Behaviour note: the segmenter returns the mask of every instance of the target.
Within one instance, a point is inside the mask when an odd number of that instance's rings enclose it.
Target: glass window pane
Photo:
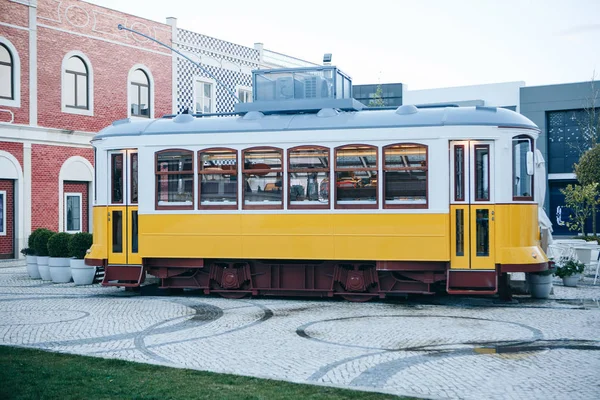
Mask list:
[[[12,98],[12,79],[11,72],[13,67],[5,65],[0,65],[0,97],[8,98]]]
[[[113,154],[111,157],[112,190],[111,188],[112,194],[111,198],[113,203],[123,203],[123,154]]]
[[[408,170],[404,171],[385,171],[385,196],[386,204],[426,204],[427,184],[427,172],[420,170]]]
[[[277,205],[282,204],[283,193],[282,190],[282,181],[281,172],[272,172],[264,174],[244,174],[244,183],[245,199],[244,203],[247,205]]]
[[[158,153],[157,158],[157,172],[191,171],[193,171],[193,153],[174,150],[175,151],[167,151]]]
[[[375,204],[377,192],[377,171],[344,171],[342,172],[336,172],[336,180],[337,202],[341,204]]]
[[[290,169],[301,169],[324,168],[329,168],[329,149],[307,148],[308,149],[294,150],[290,152]]]
[[[204,104],[203,113],[208,114],[212,112],[212,100],[208,98],[205,98],[204,100]]]
[[[87,74],[87,70],[85,65],[83,61],[78,57],[75,56],[68,59],[66,63],[66,70],[70,71],[77,72],[84,74]]]
[[[67,222],[67,231],[81,231],[81,223],[80,219],[81,213],[80,196],[67,196],[67,208],[66,212]]]
[[[213,85],[206,83],[203,84],[204,90],[204,97],[209,98],[211,98],[211,86]]]
[[[377,149],[373,147],[361,146],[347,146],[336,151],[336,169],[343,169],[350,168],[348,169],[361,168],[377,168]]]
[[[12,58],[10,53],[6,47],[4,45],[0,44],[0,62],[11,64],[12,64]]]
[[[130,165],[131,171],[131,203],[138,203],[138,155],[139,154],[135,153],[131,155],[131,167]]]
[[[476,256],[489,256],[489,210],[485,209],[476,209]]]
[[[79,107],[83,107],[87,108],[87,76],[83,76],[79,75],[76,77],[77,81],[77,106]]]
[[[513,154],[512,158],[513,164],[513,197],[532,197],[532,176],[527,174],[527,153],[531,148],[529,139],[521,138],[513,140]]]
[[[193,206],[193,190],[194,180],[192,174],[175,174],[171,175],[158,175],[157,178],[158,205],[176,205]]]
[[[138,253],[138,211],[132,211],[132,224],[131,237],[132,249],[132,253]]]
[[[149,86],[149,81],[147,76],[142,70],[138,69],[132,73],[131,78],[131,82],[133,83],[137,83],[143,85]]]
[[[464,256],[464,209],[456,209],[456,256]]]
[[[282,154],[281,150],[264,149],[266,150],[249,150],[244,153],[244,169],[282,169]]]
[[[490,197],[489,188],[489,146],[483,146],[479,147],[475,146],[475,190],[476,200],[485,201],[489,201]]]
[[[140,110],[140,115],[148,117],[150,116],[149,110],[150,102],[149,92],[149,88],[145,86],[141,86],[140,89],[140,102],[139,106]]]
[[[299,173],[289,172],[289,192],[290,204],[295,205],[325,205],[329,204],[329,172],[297,172]]]
[[[5,217],[5,208],[4,204],[5,200],[5,193],[0,193],[0,233],[5,233],[4,229]]]
[[[236,152],[229,151],[225,150],[213,150],[215,151],[202,152],[200,156],[200,169],[203,171],[207,171],[214,170],[220,172],[229,171],[236,172],[237,168]]]
[[[123,224],[122,211],[112,211],[112,253],[122,253],[123,249],[123,243],[122,232]]]
[[[238,186],[237,175],[223,174],[201,174],[201,186],[200,191],[201,197],[200,201],[201,205],[233,205],[237,204],[237,188]]]
[[[416,145],[397,145],[395,146],[387,147],[384,152],[384,167],[389,168],[405,168],[426,167],[427,155],[426,146]]]
[[[465,172],[465,168],[464,146],[455,146],[455,157],[454,161],[455,169],[455,200],[460,201],[465,200],[465,189],[464,182]]]
[[[64,101],[66,106],[70,106],[74,107],[76,106],[75,99],[75,83],[76,75],[71,73],[66,72],[65,75],[65,80],[64,84],[65,86],[64,93],[65,97]]]
[[[129,93],[131,104],[130,103],[131,113],[133,115],[140,115],[139,98],[139,86],[133,84],[129,86]]]

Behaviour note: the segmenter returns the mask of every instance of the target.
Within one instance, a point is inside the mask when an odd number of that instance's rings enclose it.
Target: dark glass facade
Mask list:
[[[383,104],[387,107],[396,107],[402,105],[402,83],[392,83],[390,84],[381,84]],[[370,101],[374,99],[375,94],[379,85],[375,84],[368,84],[366,85],[353,85],[353,98],[368,106]]]

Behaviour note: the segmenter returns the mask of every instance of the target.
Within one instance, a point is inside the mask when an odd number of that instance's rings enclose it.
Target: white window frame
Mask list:
[[[64,113],[92,116],[94,115],[94,96],[93,71],[91,62],[81,51],[72,51],[67,53],[63,59],[61,67],[61,111]],[[66,64],[71,57],[78,57],[83,61],[87,69],[88,75],[88,109],[83,109],[75,108],[66,106],[66,98],[67,94],[66,83],[67,76],[66,69]]]
[[[11,54],[12,58],[13,78],[13,89],[14,99],[0,99],[0,106],[17,107],[21,107],[21,68],[20,59],[17,51],[15,47],[4,37],[0,36],[0,43],[6,46]]]
[[[252,102],[253,100],[253,92],[251,87],[247,86],[238,85],[237,87],[236,85],[236,94],[239,98],[241,103],[245,101],[242,101],[242,97],[240,96],[240,92],[244,92],[247,93],[248,99],[249,100],[244,102]]]
[[[194,113],[199,113],[199,110],[196,109],[197,99],[198,94],[196,89],[197,83],[210,84],[211,86],[211,96],[212,102],[211,106],[210,113],[215,113],[216,107],[216,100],[215,96],[216,90],[215,91],[216,86],[216,82],[214,79],[203,77],[198,77],[198,76],[194,78],[193,85],[193,105]]]
[[[64,231],[68,233],[75,233],[82,232],[83,222],[83,213],[82,194],[75,192],[69,192],[64,194]],[[80,226],[79,230],[67,230],[68,224],[68,214],[67,210],[68,202],[68,197],[78,197],[80,205],[79,210],[79,214]]]
[[[134,72],[139,69],[145,73],[149,80],[150,113],[150,119],[155,119],[155,82],[149,68],[142,64],[136,64],[129,70],[126,89],[127,91],[127,117],[137,120],[148,120],[148,118],[143,117],[139,117],[131,114],[131,101],[132,101],[130,93],[131,77]]]
[[[0,191],[0,195],[2,196],[2,222],[3,222],[1,227],[3,231],[0,231],[0,236],[7,236],[6,217],[7,219],[6,201],[7,191]]]

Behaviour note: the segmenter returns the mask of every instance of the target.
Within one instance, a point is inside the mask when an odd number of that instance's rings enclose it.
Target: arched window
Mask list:
[[[136,69],[131,75],[129,86],[129,92],[131,116],[149,118],[151,117],[150,108],[151,107],[150,100],[150,80],[147,74],[141,69]]]
[[[199,208],[214,209],[237,209],[238,180],[237,169],[237,151],[232,149],[220,148],[203,149],[198,153],[199,195]]]
[[[283,208],[283,154],[282,149],[266,147],[257,147],[244,150],[242,158],[243,158],[243,208],[247,209],[260,208],[272,208],[279,209]]]
[[[378,179],[377,175],[378,167],[378,154],[377,147],[368,145],[350,145],[341,147],[335,149],[335,176],[336,180],[335,185],[336,200],[335,204],[336,208],[377,208],[378,202]]]
[[[63,100],[65,107],[85,110],[89,109],[89,72],[86,64],[79,56],[72,56],[67,61],[65,66],[63,86],[64,84],[64,95]]]
[[[288,150],[288,160],[289,164],[288,173],[288,206],[290,209],[299,208],[329,208],[330,181],[329,176],[330,167],[329,158],[329,149],[324,147],[316,146],[304,146],[292,148]]]
[[[423,208],[427,207],[427,190],[428,172],[427,146],[418,144],[395,144],[384,147],[383,151],[384,161],[383,167],[384,181],[384,208]]]
[[[168,149],[156,153],[156,166],[155,170],[156,178],[156,209],[193,209],[194,195],[193,151],[177,149]]]
[[[15,66],[13,61],[13,57],[11,53],[8,48],[4,44],[0,43],[0,99],[14,100],[15,97],[14,92],[15,79],[14,78],[14,72]]]
[[[527,153],[532,153],[529,159],[533,160],[533,139],[528,136],[521,135],[513,138],[512,143],[512,163],[513,179],[512,183],[513,189],[513,200],[522,200],[529,201],[533,200],[533,177],[534,179],[533,172],[534,165],[531,166],[532,175],[528,174],[528,169],[527,165],[528,161]]]

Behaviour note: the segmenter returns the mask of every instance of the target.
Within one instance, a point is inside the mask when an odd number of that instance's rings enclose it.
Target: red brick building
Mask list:
[[[25,247],[29,233],[39,227],[72,232],[90,230],[90,210],[94,195],[94,156],[90,141],[95,133],[116,120],[124,118],[152,118],[173,112],[173,57],[170,51],[144,38],[118,29],[118,23],[137,30],[168,44],[172,43],[172,27],[77,0],[0,0],[0,258],[17,258],[19,249]]]

